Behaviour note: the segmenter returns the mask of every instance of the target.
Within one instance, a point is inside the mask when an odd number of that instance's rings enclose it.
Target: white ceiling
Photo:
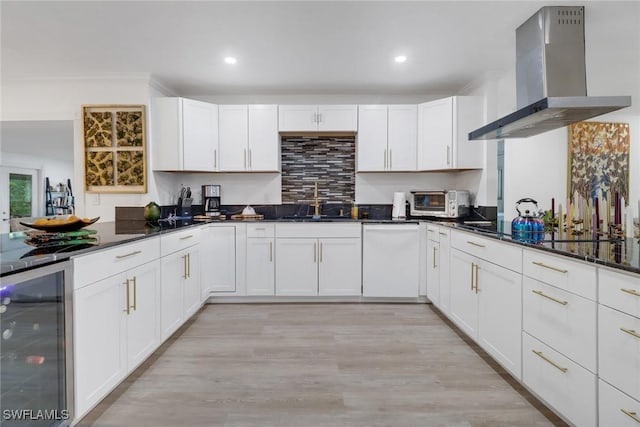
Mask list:
[[[453,94],[482,75],[512,69],[515,62],[515,29],[539,8],[555,1],[410,1],[286,1],[232,1],[13,1],[1,0],[1,70],[3,79],[59,76],[63,77],[148,72],[180,96],[198,96],[225,94],[372,94]],[[227,54],[237,57],[239,63],[231,67],[222,61]],[[395,64],[392,58],[401,53],[409,57],[405,64]]]

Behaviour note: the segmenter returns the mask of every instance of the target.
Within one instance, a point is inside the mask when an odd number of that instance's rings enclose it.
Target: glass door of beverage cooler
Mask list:
[[[72,419],[73,397],[71,295],[72,288],[69,262],[63,262],[0,278],[0,425],[5,426],[67,426]]]

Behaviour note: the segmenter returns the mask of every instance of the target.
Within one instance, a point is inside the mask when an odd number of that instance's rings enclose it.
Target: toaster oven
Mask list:
[[[410,215],[413,217],[430,217],[459,218],[468,216],[470,213],[470,196],[468,191],[464,190],[433,190],[431,191],[411,191],[409,200],[410,208]]]

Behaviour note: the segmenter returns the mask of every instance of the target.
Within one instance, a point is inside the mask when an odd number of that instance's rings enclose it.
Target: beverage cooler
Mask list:
[[[72,306],[72,284],[70,262],[62,262],[32,269],[21,273],[0,277],[0,425],[5,426],[68,426],[73,415]]]

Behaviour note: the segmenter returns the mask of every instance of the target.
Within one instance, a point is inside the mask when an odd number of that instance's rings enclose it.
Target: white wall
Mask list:
[[[630,124],[631,143],[630,156],[630,199],[634,207],[640,195],[640,2],[588,2],[585,7],[585,21],[587,92],[590,96],[632,95],[632,107],[594,118],[593,121],[625,122]],[[559,202],[567,198],[567,169],[568,131],[566,127],[524,139],[509,139],[505,141],[505,219],[510,220],[516,216],[515,202],[522,197],[531,197],[538,200],[541,209],[549,209],[552,196]],[[515,51],[513,68],[498,76],[488,76],[476,85],[469,88],[469,94],[484,95],[487,100],[487,122],[514,111],[516,107],[515,74]],[[639,216],[636,208],[635,216]]]

